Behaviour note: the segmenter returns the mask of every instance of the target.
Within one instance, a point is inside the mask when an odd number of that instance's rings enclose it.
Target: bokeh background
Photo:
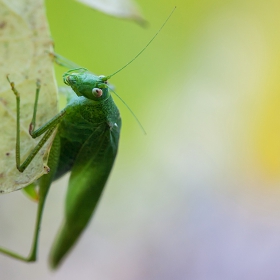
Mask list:
[[[98,74],[109,74],[117,70],[138,53],[159,28],[176,4],[177,9],[168,23],[150,47],[128,68],[111,79],[117,91],[140,119],[148,134],[144,135],[132,116],[122,103],[116,100],[122,113],[123,126],[118,157],[95,216],[82,238],[57,272],[51,272],[46,264],[50,247],[62,218],[67,178],[53,184],[46,206],[41,232],[38,263],[25,264],[0,255],[0,279],[31,279],[166,280],[279,279],[280,271],[280,87],[280,2],[275,0],[259,1],[214,1],[178,1],[143,0],[138,2],[149,25],[144,28],[131,21],[116,19],[69,0],[47,0],[47,13],[57,52]],[[21,191],[0,197],[1,244],[21,252],[28,252],[33,230],[36,205],[25,198]],[[57,68],[57,77],[60,84],[64,69]]]

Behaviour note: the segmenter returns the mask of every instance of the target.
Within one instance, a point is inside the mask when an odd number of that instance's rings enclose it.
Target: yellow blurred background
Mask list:
[[[77,245],[57,272],[51,273],[47,266],[47,255],[62,217],[67,178],[53,184],[47,203],[41,233],[38,262],[34,264],[24,264],[0,255],[0,279],[45,279],[156,280],[279,279],[280,235],[280,103],[280,5],[279,1],[193,1],[152,1],[144,0],[138,2],[149,25],[145,29],[133,22],[113,18],[70,0],[47,0],[47,13],[57,52],[98,74],[108,75],[120,68],[140,51],[159,28],[173,8],[177,6],[175,13],[159,35],[138,59],[111,80],[120,96],[126,101],[142,123],[148,134],[144,135],[132,116],[120,101],[115,99],[121,111],[123,123],[119,153],[114,168],[95,217]],[[36,205],[28,201],[20,192],[0,197],[1,244],[21,252],[28,252],[33,228]],[[57,78],[61,86],[63,69],[57,67]]]

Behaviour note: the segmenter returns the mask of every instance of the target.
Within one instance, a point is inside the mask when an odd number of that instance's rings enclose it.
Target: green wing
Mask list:
[[[66,211],[64,220],[59,233],[52,248],[50,256],[50,264],[52,268],[56,268],[62,259],[78,239],[80,235],[87,225],[96,207],[105,185],[110,173],[117,153],[120,130],[120,122],[119,126],[115,125],[110,126],[107,124],[103,124],[97,128],[84,144],[79,152],[71,173],[66,200]]]

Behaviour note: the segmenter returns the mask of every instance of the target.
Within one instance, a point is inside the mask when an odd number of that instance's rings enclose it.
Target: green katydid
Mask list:
[[[37,82],[32,121],[29,128],[30,135],[34,138],[44,135],[28,157],[21,164],[20,151],[20,94],[17,90],[15,84],[7,77],[9,83],[16,98],[17,110],[16,151],[16,165],[19,172],[24,172],[47,140],[56,132],[49,155],[48,164],[49,168],[48,173],[38,179],[39,192],[37,216],[33,241],[30,253],[28,257],[21,256],[6,249],[0,248],[0,252],[17,259],[29,262],[36,261],[39,232],[44,205],[51,183],[69,171],[71,171],[66,201],[65,217],[50,254],[50,264],[52,268],[56,268],[78,239],[80,235],[87,225],[96,207],[112,168],[117,153],[121,124],[121,119],[119,111],[110,93],[111,89],[106,81],[132,63],[148,46],[158,34],[172,14],[174,9],[158,31],[143,49],[129,62],[113,74],[106,76],[96,76],[84,68],[75,68],[68,71],[62,76],[65,84],[71,87],[73,91],[67,95],[67,106],[45,124],[36,129],[36,114],[41,85],[39,79]],[[60,57],[56,56],[58,63]]]

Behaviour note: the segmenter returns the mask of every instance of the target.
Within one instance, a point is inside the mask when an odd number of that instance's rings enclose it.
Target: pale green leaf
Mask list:
[[[28,132],[28,128],[32,117],[36,86],[36,80],[40,78],[41,84],[37,117],[37,128],[47,121],[57,113],[57,88],[53,68],[51,56],[49,54],[52,50],[53,43],[51,39],[45,13],[44,4],[44,0],[0,0],[0,52],[1,56],[0,65],[0,129],[1,133],[0,140],[0,192],[10,192],[25,187],[37,179],[45,173],[48,154],[51,145],[52,139],[47,142],[24,172],[20,173],[16,168],[15,155],[16,123],[16,100],[14,95],[6,78],[6,74],[14,83],[21,96],[21,163],[24,160],[41,138],[35,140],[31,138]]]

